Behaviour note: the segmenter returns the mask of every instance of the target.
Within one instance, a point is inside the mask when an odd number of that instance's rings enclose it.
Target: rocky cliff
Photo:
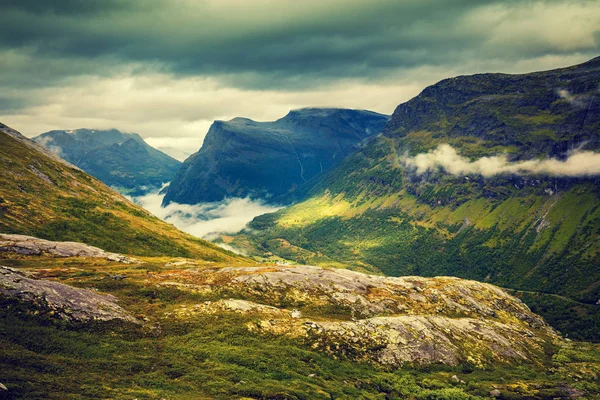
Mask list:
[[[236,118],[230,121],[217,121],[211,126],[201,149],[184,162],[166,192],[164,204],[175,202],[189,204],[219,201],[227,197],[253,197],[273,202],[284,201],[284,196],[290,196],[298,186],[338,165],[347,155],[354,151],[362,140],[380,132],[387,121],[387,116],[367,111],[339,109],[303,109],[292,111],[284,117],[274,122],[257,122],[243,118]]]

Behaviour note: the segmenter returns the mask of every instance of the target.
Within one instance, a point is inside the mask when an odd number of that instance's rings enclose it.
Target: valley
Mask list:
[[[590,175],[498,173],[484,176],[480,173],[448,173],[441,164],[422,172],[408,164],[421,155],[433,160],[440,144],[450,144],[468,161],[453,156],[452,162],[471,169],[479,162],[528,163],[533,158],[553,158],[558,169],[571,149],[592,153],[597,149],[600,125],[600,99],[596,86],[600,70],[600,58],[583,64],[559,70],[522,75],[475,75],[449,79],[427,88],[417,97],[398,107],[382,135],[372,138],[366,146],[350,156],[338,167],[307,188],[307,199],[275,213],[257,217],[249,226],[248,232],[233,240],[248,254],[272,253],[298,262],[321,265],[344,265],[361,270],[382,272],[387,275],[449,275],[489,282],[519,291],[535,291],[541,295],[523,297],[563,333],[581,339],[598,340],[600,313],[597,303],[600,293],[598,261],[600,220],[597,176]],[[573,105],[563,98],[558,87],[587,102],[585,108]],[[558,294],[568,298],[550,298],[542,294]],[[550,300],[554,307],[545,307],[544,300]]]
[[[0,399],[370,399],[375,400],[600,399],[600,56],[580,64],[530,73],[479,73],[443,79],[398,105],[392,115],[359,109],[322,107],[293,108],[284,117],[266,122],[241,117],[214,119],[200,149],[181,162],[148,145],[142,136],[113,129],[52,130],[31,139],[0,123]],[[145,119],[179,110],[178,118],[162,122],[185,127],[181,137],[150,136],[173,154],[189,154],[181,145],[199,125],[197,103],[184,107],[167,101],[139,111]],[[222,116],[210,107],[234,107],[215,82],[182,79],[178,84],[196,89],[208,83],[222,96],[201,112]],[[148,90],[169,80],[155,75],[152,79],[120,84],[128,90]],[[137,98],[135,112],[108,112],[104,117],[136,119],[138,105],[147,103]],[[158,136],[160,127],[138,124]],[[316,91],[302,93],[302,99],[312,99]],[[129,99],[113,99],[120,108]]]

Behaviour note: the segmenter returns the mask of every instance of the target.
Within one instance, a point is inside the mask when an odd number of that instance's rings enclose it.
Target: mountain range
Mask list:
[[[293,181],[288,174],[279,175],[290,187],[279,192],[266,185],[254,193],[250,179],[232,193],[291,201],[306,200],[252,221],[252,231],[228,239],[230,245],[242,245],[255,259],[240,256],[181,232],[149,214],[86,172],[5,125],[0,125],[0,348],[0,398],[184,398],[329,399],[334,398],[397,399],[571,398],[599,396],[600,352],[598,345],[568,340],[532,311],[542,313],[553,326],[575,338],[597,339],[598,262],[600,221],[596,173],[599,59],[580,66],[530,75],[479,75],[442,81],[398,108],[380,134],[360,123],[347,131],[327,129],[330,110],[302,110],[293,127],[308,125],[306,137],[290,147],[280,162],[298,162]],[[281,128],[263,131],[257,123],[233,120],[244,128],[229,134],[265,140],[274,154],[281,151]],[[315,266],[264,262],[268,252]],[[257,155],[261,142],[251,143],[252,160],[268,162],[269,152]],[[312,134],[315,124],[332,135],[334,146]],[[380,126],[388,117],[368,113]],[[244,140],[224,140],[238,150]],[[234,176],[254,170],[234,169]]]
[[[209,260],[235,261],[238,257],[212,244],[181,232],[120,195],[95,178],[7,126],[0,123],[0,163],[3,172],[0,176],[0,232],[36,236],[52,240],[84,242],[114,252],[138,255],[164,255],[196,257]]]
[[[362,110],[309,108],[290,111],[285,117],[273,122],[258,122],[244,118],[235,118],[229,121],[215,121],[209,130],[200,150],[185,160],[166,191],[163,204],[174,202],[185,204],[220,201],[228,197],[250,197],[275,203],[288,201],[297,187],[338,165],[346,156],[356,150],[361,141],[378,133],[383,129],[389,117],[384,115]]]
[[[371,138],[368,143],[306,189],[306,200],[272,214],[257,217],[250,225],[253,234],[239,236],[235,241],[250,254],[272,253],[299,262],[337,266],[341,264],[394,276],[409,275],[431,276],[449,275],[489,282],[519,291],[519,295],[559,329],[576,337],[600,340],[600,184],[597,154],[600,144],[600,57],[586,63],[563,69],[519,75],[483,74],[446,79],[427,88],[413,99],[398,106],[381,135]]]
[[[112,187],[122,192],[135,196],[155,191],[171,180],[181,163],[168,155],[148,145],[138,134],[121,132],[115,129],[107,130],[78,129],[74,130],[55,130],[36,136],[33,140]]]

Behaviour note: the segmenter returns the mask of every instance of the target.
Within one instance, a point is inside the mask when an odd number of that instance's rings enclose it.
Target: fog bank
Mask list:
[[[411,157],[405,156],[400,159],[405,166],[416,168],[417,174],[422,174],[426,172],[441,169],[448,173],[455,175],[478,174],[486,177],[506,173],[520,175],[542,175],[562,177],[579,177],[600,175],[600,153],[589,151],[574,151],[565,160],[551,159],[540,159],[510,162],[506,155],[483,157],[473,161],[460,155],[454,148],[447,144],[441,144],[434,150]]]
[[[160,207],[165,195],[153,193],[144,196],[133,198],[135,202],[159,218],[172,224],[183,231],[204,239],[212,239],[221,234],[231,234],[239,232],[256,216],[276,211],[280,208],[247,198],[238,198],[226,199],[221,202],[211,203],[202,203],[194,205],[171,203],[166,207]]]

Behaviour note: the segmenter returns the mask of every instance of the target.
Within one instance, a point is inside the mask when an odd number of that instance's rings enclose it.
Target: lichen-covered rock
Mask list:
[[[314,304],[333,305],[350,311],[352,317],[366,317],[402,314],[417,315],[424,314],[460,316],[464,317],[521,320],[535,328],[549,328],[542,318],[532,313],[524,303],[494,285],[451,277],[426,278],[413,276],[407,277],[391,277],[372,275],[341,269],[327,269],[310,266],[295,266],[293,267],[272,267],[228,268],[222,269],[217,273],[231,275],[230,284],[248,293],[282,303],[308,301]]]
[[[133,323],[139,323],[136,319],[116,303],[116,298],[111,295],[102,295],[89,290],[76,288],[57,282],[34,278],[18,270],[0,265],[0,303],[7,304],[13,302],[26,305],[40,313],[69,322],[82,322],[118,320]]]
[[[102,258],[111,261],[126,263],[131,263],[138,262],[138,260],[120,254],[107,252],[99,248],[76,242],[58,242],[50,241],[29,236],[12,234],[0,234],[0,252],[11,252],[23,255],[39,255],[46,254],[61,257],[83,257]]]
[[[183,307],[179,313],[188,317],[198,313],[235,312],[256,316],[247,326],[253,331],[293,337],[332,355],[370,362],[392,368],[407,364],[423,364],[440,363],[450,365],[465,363],[483,368],[497,362],[536,362],[546,346],[560,340],[557,334],[522,302],[493,285],[450,277],[423,278],[419,277],[388,277],[365,274],[346,270],[304,266],[272,266],[268,267],[225,268],[198,271],[191,269],[168,275],[169,282],[181,280],[187,284],[208,285],[214,293],[229,297],[236,294],[239,299],[251,298],[255,301],[230,299]]]
[[[285,324],[288,328],[287,333],[299,337],[306,337],[312,346],[334,355],[349,356],[355,359],[374,362],[386,366],[398,366],[406,363],[417,364],[440,363],[450,365],[455,365],[466,362],[481,367],[500,361],[528,360],[534,358],[535,354],[543,351],[544,340],[535,336],[534,332],[524,326],[470,318],[455,318],[431,315],[402,315],[386,317],[376,317],[353,321],[316,321],[306,320],[301,324],[291,324],[287,321],[260,323],[260,330],[273,333],[283,333],[280,324]]]
[[[190,306],[186,305],[181,306],[175,311],[175,316],[188,318],[196,314],[215,314],[221,312],[232,312],[245,314],[248,313],[259,313],[263,315],[269,314],[273,316],[283,317],[290,314],[278,308],[245,300],[237,299],[221,299],[217,301],[208,301]]]

